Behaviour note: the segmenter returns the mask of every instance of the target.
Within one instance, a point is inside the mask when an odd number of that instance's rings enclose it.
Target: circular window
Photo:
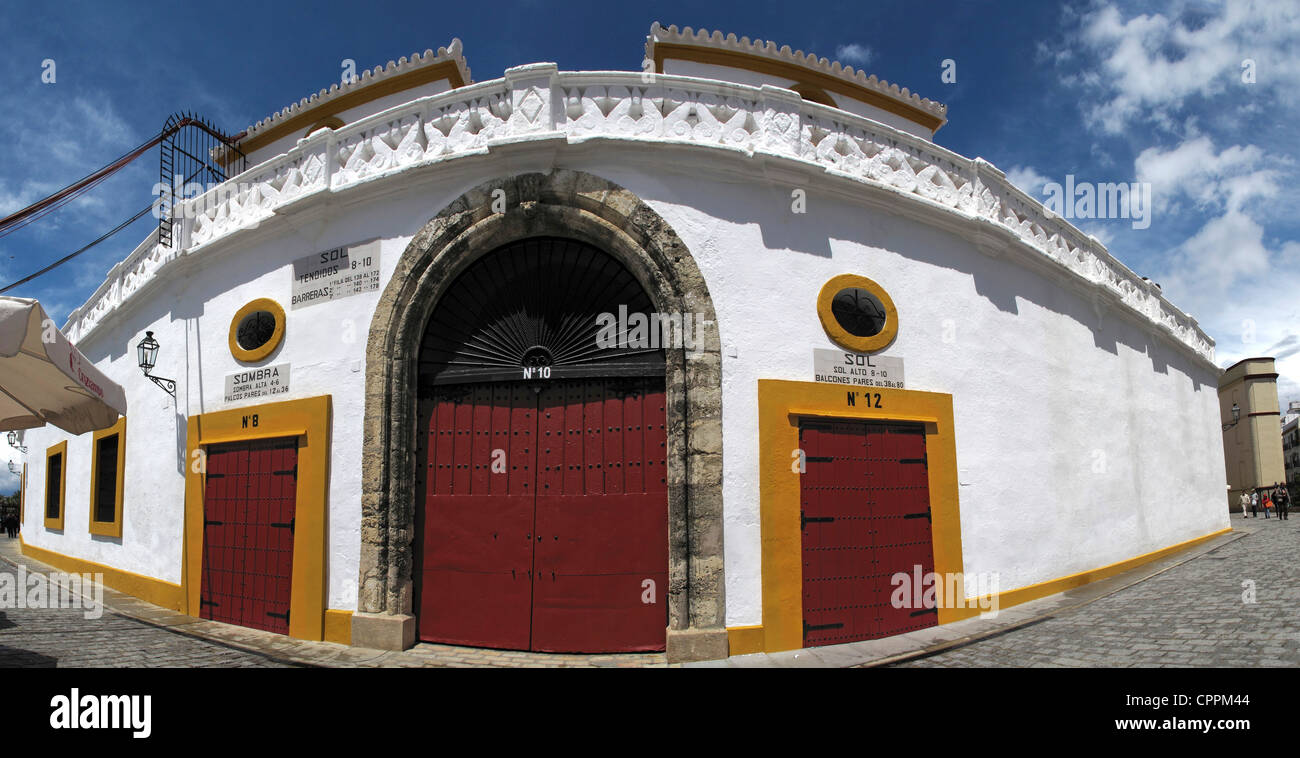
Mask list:
[[[262,360],[271,354],[283,339],[285,328],[285,314],[280,305],[274,301],[265,298],[251,301],[237,312],[231,322],[229,339],[231,353],[238,360],[245,362],[256,362]]]
[[[818,312],[823,327],[832,340],[844,348],[859,352],[871,352],[880,350],[892,343],[897,334],[898,325],[896,308],[891,298],[876,282],[860,275],[844,274],[833,278],[824,285],[818,298]]]

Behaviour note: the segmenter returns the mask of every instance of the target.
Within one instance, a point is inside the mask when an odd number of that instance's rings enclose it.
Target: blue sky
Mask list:
[[[850,1],[800,5],[787,2],[627,3],[555,3],[263,2],[253,4],[8,2],[0,42],[0,215],[7,215],[114,159],[158,131],[171,112],[194,110],[231,133],[339,79],[343,58],[365,69],[461,38],[475,81],[494,79],[508,66],[552,60],[563,69],[640,69],[645,35],[653,21],[767,39],[845,62],[949,105],[949,121],[935,141],[961,154],[987,158],[1040,200],[1045,182],[1150,182],[1155,202],[1150,227],[1138,230],[1126,219],[1077,222],[1134,270],[1161,283],[1167,296],[1216,339],[1220,366],[1259,354],[1278,355],[1282,400],[1300,399],[1300,216],[1293,193],[1300,165],[1300,0],[1034,3],[969,0],[930,3]],[[156,150],[72,205],[0,241],[0,280],[7,284],[83,245],[150,203],[158,172]],[[59,323],[94,291],[110,267],[139,243],[156,222],[149,215],[91,253],[9,294],[39,298]],[[956,61],[956,83],[941,82],[941,62]],[[55,83],[41,83],[42,61],[55,61]],[[1254,82],[1243,82],[1243,61],[1253,60]]]

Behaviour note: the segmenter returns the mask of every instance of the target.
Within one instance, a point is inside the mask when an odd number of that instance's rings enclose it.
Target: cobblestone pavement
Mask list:
[[[668,666],[665,654],[566,655],[483,649],[423,643],[405,651],[387,651],[353,647],[334,643],[297,640],[278,634],[190,617],[105,588],[103,595],[105,607],[99,619],[87,619],[83,609],[0,609],[0,667],[355,667],[378,668],[474,667],[529,668],[586,667],[644,668]],[[0,536],[0,574],[16,575],[20,565],[30,572],[50,572],[51,568],[20,554],[19,541]]]
[[[0,668],[99,667],[286,667],[291,665],[273,660],[263,655],[189,637],[102,609],[88,611],[81,604],[70,608],[5,608],[0,611]],[[0,562],[0,572],[10,576],[5,580],[16,585],[17,569],[9,562]],[[14,554],[14,540],[0,536],[6,556]]]
[[[1033,625],[929,657],[902,662],[896,667],[1294,667],[1300,665],[1300,519],[1243,519],[1233,516],[1232,527],[1253,533],[1109,596]],[[1253,583],[1256,603],[1244,602],[1249,583]]]
[[[286,667],[291,665],[272,660],[264,656],[181,635],[131,619],[107,613],[95,620],[85,619],[80,609],[8,609],[0,614],[0,668],[97,667],[170,668],[219,667]]]

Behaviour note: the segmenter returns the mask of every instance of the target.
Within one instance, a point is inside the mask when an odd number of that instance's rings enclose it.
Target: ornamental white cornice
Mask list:
[[[942,103],[926,98],[860,70],[814,54],[792,49],[787,45],[780,46],[769,40],[754,39],[703,29],[694,30],[688,26],[679,31],[675,24],[665,28],[657,21],[652,24],[645,47],[646,60],[655,60],[655,44],[665,43],[698,46],[757,56],[778,62],[792,64],[834,77],[915,107],[943,121],[947,119],[947,107]]]
[[[396,61],[389,60],[386,65],[363,71],[348,83],[338,83],[289,105],[246,129],[242,141],[248,141],[307,110],[316,108],[344,96],[401,75],[443,63],[450,62],[454,64],[463,82],[472,83],[471,73],[463,54],[463,46],[460,38],[453,38],[450,44],[437,50],[426,49],[423,54],[413,53],[410,58],[402,57]]]
[[[507,69],[504,77],[412,101],[339,128],[318,130],[287,152],[250,169],[198,197],[174,204],[175,249],[163,249],[149,240],[116,267],[88,302],[70,315],[65,331],[74,341],[87,337],[117,308],[183,258],[199,258],[260,227],[273,228],[285,215],[336,198],[377,197],[434,177],[461,171],[483,157],[554,164],[556,151],[595,145],[624,152],[633,161],[646,150],[695,150],[699,160],[678,161],[679,167],[729,165],[734,172],[756,176],[819,178],[823,187],[951,231],[971,241],[979,251],[1027,265],[1092,298],[1095,307],[1117,308],[1196,357],[1214,364],[1214,343],[1189,316],[1168,302],[1159,290],[1115,259],[1105,247],[1008,182],[1003,172],[982,159],[968,159],[914,135],[844,111],[803,100],[789,90],[658,74],[614,72],[559,72],[553,63]]]

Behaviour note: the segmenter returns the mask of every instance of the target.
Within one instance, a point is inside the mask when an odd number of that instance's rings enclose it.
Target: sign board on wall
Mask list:
[[[366,292],[378,291],[380,286],[380,245],[378,240],[364,244],[333,249],[295,260],[293,264],[294,276],[290,308],[295,309],[332,301]]]
[[[904,389],[903,359],[899,357],[889,357],[826,349],[813,349],[814,381],[858,386]]]
[[[289,392],[290,364],[284,363],[261,367],[251,368],[226,376],[224,399],[228,403],[251,399],[285,394]]]

